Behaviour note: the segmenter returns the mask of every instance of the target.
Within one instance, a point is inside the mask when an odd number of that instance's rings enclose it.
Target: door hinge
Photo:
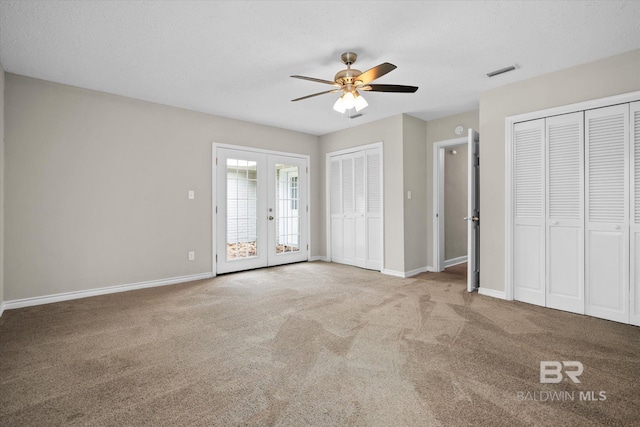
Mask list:
[[[309,170],[308,166],[307,168],[306,166],[306,172],[308,175]]]
[[[309,249],[309,245],[307,243],[306,247],[308,251]]]
[[[216,215],[218,212],[218,208],[216,205],[215,210]]]
[[[216,264],[218,261],[218,256],[216,253],[215,260],[216,258]]]
[[[306,212],[309,212],[309,208],[307,204],[306,208]]]
[[[218,163],[218,159],[217,156],[215,162],[217,166]]]

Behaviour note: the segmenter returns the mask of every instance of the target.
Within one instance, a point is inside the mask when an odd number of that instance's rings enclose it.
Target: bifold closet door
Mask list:
[[[593,316],[621,322],[629,323],[629,215],[630,211],[629,130],[629,104],[615,106],[585,111],[586,206],[586,314]]]
[[[363,267],[365,266],[366,243],[365,228],[365,158],[364,151],[335,157],[331,161],[331,205],[332,261]]]
[[[546,118],[546,167],[547,171],[546,236],[546,307],[584,314],[584,196],[584,161],[583,112]]]
[[[331,261],[343,263],[344,255],[344,245],[345,241],[344,237],[343,204],[342,167],[342,160],[341,156],[331,157],[330,168],[330,207],[331,247]]]
[[[383,251],[382,226],[383,215],[382,214],[383,205],[382,190],[382,150],[378,148],[366,150],[366,160],[365,164],[366,170],[365,188],[366,194],[366,253],[365,268],[382,271],[382,255]]]
[[[640,102],[635,102],[630,104],[630,123],[631,129],[630,133],[631,141],[631,182],[632,186],[631,197],[631,206],[630,229],[631,243],[630,288],[631,295],[630,302],[630,323],[636,325],[640,326]]]
[[[330,197],[331,257],[332,261],[370,269],[380,270],[382,265],[381,258],[382,242],[381,233],[382,209],[381,186],[381,158],[380,149],[376,148],[330,157]]]
[[[545,306],[545,152],[545,119],[540,119],[533,121],[518,123],[514,127],[514,166],[515,176],[514,189],[515,207],[514,230],[514,296],[515,300]]]

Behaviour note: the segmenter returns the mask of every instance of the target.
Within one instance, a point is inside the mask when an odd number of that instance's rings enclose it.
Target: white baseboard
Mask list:
[[[500,299],[507,300],[506,295],[504,291],[499,291],[482,287],[478,287],[478,294],[483,295],[491,297]]]
[[[429,271],[429,268],[431,267],[425,266],[420,268],[409,271],[404,273],[405,274],[404,277],[407,278],[417,275],[421,273]]]
[[[4,308],[4,303],[0,303],[0,317],[1,317],[4,311],[5,307]]]
[[[404,278],[408,278],[414,276],[423,272],[431,271],[432,267],[427,266],[416,269],[405,272],[398,271],[387,269],[382,270],[382,274],[398,277]]]
[[[13,309],[77,299],[140,289],[170,285],[204,279],[208,279],[213,277],[213,272],[203,273],[185,276],[149,281],[86,290],[55,294],[43,296],[7,301],[4,302],[3,309]]]
[[[461,256],[456,258],[449,259],[444,261],[444,268],[446,268],[463,263],[467,262],[468,258],[466,254],[465,256]]]
[[[388,275],[396,277],[404,278],[404,272],[397,271],[388,269],[384,269],[380,272],[382,272],[382,274]]]
[[[329,262],[328,258],[325,256],[311,256],[308,261],[320,261]]]
[[[426,269],[427,272],[439,272],[435,267],[431,266],[427,266]]]

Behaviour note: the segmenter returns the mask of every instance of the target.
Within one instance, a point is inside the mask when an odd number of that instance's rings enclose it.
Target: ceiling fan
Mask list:
[[[333,81],[296,75],[290,77],[322,83],[334,86],[334,89],[329,90],[294,99],[293,98],[292,102],[298,101],[324,94],[342,92],[342,94],[333,106],[334,110],[343,113],[347,110],[355,107],[357,112],[369,105],[357,91],[389,92],[400,93],[413,93],[417,91],[419,87],[414,86],[383,84],[369,84],[398,67],[388,62],[383,63],[364,72],[356,69],[352,69],[351,65],[355,63],[357,58],[357,54],[352,52],[346,52],[341,55],[342,62],[346,64],[347,68],[338,72],[335,76]]]

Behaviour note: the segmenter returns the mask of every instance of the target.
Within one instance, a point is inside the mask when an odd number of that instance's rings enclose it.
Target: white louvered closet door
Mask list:
[[[630,104],[630,121],[631,129],[630,133],[631,141],[631,182],[632,186],[631,193],[631,218],[630,233],[631,243],[630,248],[631,252],[630,279],[630,323],[636,325],[640,326],[640,102],[635,102]]]
[[[355,229],[354,198],[354,161],[352,153],[341,157],[342,179],[343,235],[343,263],[355,264]]]
[[[545,306],[545,119],[534,120],[534,121],[518,123],[514,126],[514,168],[515,174],[514,191],[515,203],[514,236],[514,298],[520,301]]]
[[[377,270],[382,270],[382,157],[380,147],[330,157],[329,171],[331,228],[331,261]]]
[[[366,238],[366,268],[376,270],[382,270],[382,255],[383,251],[382,226],[382,211],[383,207],[382,192],[382,157],[381,148],[366,150]]]
[[[584,144],[583,129],[583,112],[546,118],[547,188],[546,221],[546,306],[576,313],[584,314],[584,202],[584,167],[583,148]]]
[[[586,194],[586,314],[611,320],[629,323],[629,208],[630,180],[628,155],[629,151],[629,104],[585,111],[586,165],[585,178]]]
[[[331,220],[330,224],[331,230],[331,256],[333,261],[338,262],[343,262],[344,252],[344,233],[343,220],[342,197],[341,157],[332,157],[330,165],[330,210]]]
[[[365,160],[366,162],[365,152],[361,151],[354,154],[353,160],[354,168],[354,260],[353,264],[360,267],[366,267],[366,246],[367,242],[366,229],[366,220],[365,216],[366,210],[366,177]]]

